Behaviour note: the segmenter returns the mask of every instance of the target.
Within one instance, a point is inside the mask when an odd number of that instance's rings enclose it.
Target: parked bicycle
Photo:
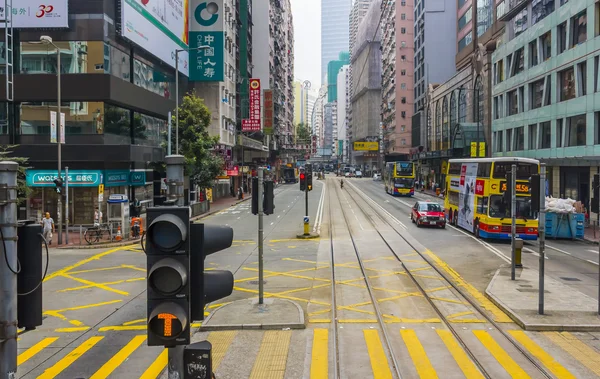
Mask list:
[[[109,242],[113,240],[113,237],[110,228],[108,224],[104,224],[100,225],[95,225],[85,230],[84,234],[84,238],[87,243],[91,245],[92,244],[97,243],[101,241],[106,238]]]

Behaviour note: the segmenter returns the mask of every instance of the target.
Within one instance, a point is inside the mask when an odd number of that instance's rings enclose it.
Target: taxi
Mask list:
[[[445,229],[446,224],[446,220],[444,211],[443,207],[439,204],[434,202],[426,201],[417,201],[412,208],[411,215],[411,221],[417,225],[417,227],[426,226],[437,226]]]

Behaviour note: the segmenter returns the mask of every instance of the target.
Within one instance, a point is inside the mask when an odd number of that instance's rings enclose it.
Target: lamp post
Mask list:
[[[186,51],[190,51],[206,49],[210,48],[210,46],[202,45],[204,46],[199,46],[194,48],[182,49],[176,49],[175,52],[175,86],[176,108],[176,123],[175,127],[176,131],[176,149],[175,154],[178,155],[179,153],[179,144],[178,140],[179,122],[179,61],[178,56],[180,52]],[[169,156],[171,153],[169,150]]]
[[[41,43],[47,45],[51,45],[57,50],[57,121],[58,129],[57,134],[58,174],[57,178],[62,179],[61,172],[61,147],[62,143],[61,136],[62,135],[61,130],[61,54],[60,49],[53,41],[51,37],[43,35],[39,38]],[[57,213],[58,219],[58,245],[62,244],[62,192],[58,197],[57,207],[58,209]]]

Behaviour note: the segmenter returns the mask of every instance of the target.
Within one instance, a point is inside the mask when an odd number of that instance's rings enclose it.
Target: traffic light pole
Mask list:
[[[515,280],[516,260],[516,248],[515,244],[516,232],[516,166],[514,163],[511,168],[511,183],[507,183],[507,185],[510,185],[512,189],[511,194],[511,280]]]
[[[259,275],[258,279],[259,287],[259,304],[264,304],[264,285],[263,280],[264,276],[263,269],[264,271],[263,258],[263,218],[264,214],[263,203],[263,195],[264,171],[262,167],[259,167],[257,171],[258,171],[258,257]]]
[[[546,168],[545,163],[541,163],[540,172],[540,193],[539,197],[540,201],[538,216],[539,251],[539,302],[538,313],[543,316],[544,312],[544,282],[545,260],[545,198]]]
[[[68,176],[69,178],[68,172],[69,174],[68,166],[65,166],[65,217],[66,227],[65,242],[68,246],[69,242],[69,181]],[[101,204],[98,204],[99,208],[100,210],[101,208]]]
[[[0,193],[4,199],[0,203],[0,225],[2,233],[1,237],[4,248],[2,248],[5,259],[0,259],[0,325],[3,325],[0,329],[0,379],[11,379],[16,377],[17,363],[17,275],[18,271],[17,246],[17,206],[16,199],[17,175],[18,163],[6,161],[0,163]]]

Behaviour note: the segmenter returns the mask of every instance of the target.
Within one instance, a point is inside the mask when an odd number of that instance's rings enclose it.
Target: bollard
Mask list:
[[[303,220],[304,228],[304,235],[306,236],[310,235],[310,224],[309,217],[307,216],[305,216]]]
[[[523,239],[519,238],[515,238],[515,267],[519,268],[523,268],[521,259],[522,255],[522,248],[523,250],[524,243]]]

